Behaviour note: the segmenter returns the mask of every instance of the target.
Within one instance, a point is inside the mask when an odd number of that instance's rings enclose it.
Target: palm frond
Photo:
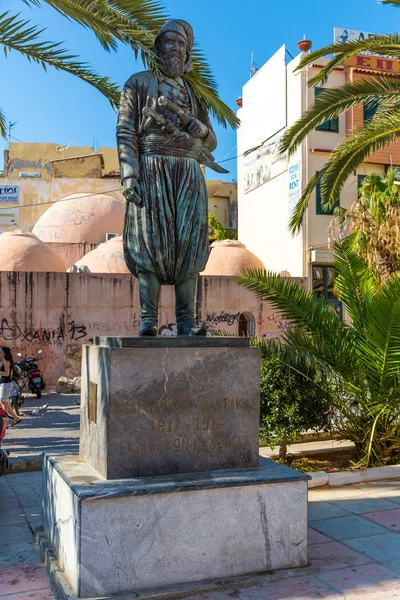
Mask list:
[[[321,69],[318,74],[309,81],[309,85],[313,86],[318,83],[326,81],[330,73],[347,59],[353,56],[366,51],[382,55],[386,55],[396,57],[400,57],[400,37],[397,35],[381,35],[361,40],[355,40],[331,44],[312,52],[304,57],[300,62],[296,70],[300,70],[304,67],[313,63],[318,59],[322,57],[334,54],[334,58],[331,59],[328,64]]]
[[[321,331],[321,329],[332,328],[342,329],[343,325],[335,313],[328,309],[325,303],[318,301],[316,297],[312,292],[308,292],[296,283],[286,278],[282,278],[274,273],[253,269],[241,271],[238,284],[253,292],[260,300],[267,301],[282,314],[284,319],[288,318],[294,325],[302,327],[309,332]]]
[[[70,73],[89,83],[108,98],[113,107],[117,107],[119,100],[119,88],[107,77],[100,76],[85,63],[78,61],[77,56],[68,54],[68,51],[61,47],[61,44],[44,41],[39,41],[40,37],[44,30],[31,25],[29,21],[19,19],[19,15],[10,15],[8,11],[0,15],[0,43],[3,47],[6,57],[11,50],[17,51],[29,60],[41,65],[46,71],[48,66]]]
[[[351,174],[369,155],[394,142],[400,135],[400,107],[386,111],[378,112],[372,120],[365,122],[363,126],[356,130],[352,136],[344,139],[339,143],[325,167],[324,177],[321,181],[321,198],[323,205],[332,207],[335,203],[346,180]]]
[[[7,139],[7,123],[6,116],[2,109],[0,107],[0,135],[5,139]]]
[[[300,119],[285,132],[280,149],[281,153],[287,152],[291,155],[311,131],[324,122],[340,115],[361,102],[367,104],[372,102],[397,101],[400,94],[400,77],[383,77],[377,78],[369,77],[334,88],[328,88],[316,98],[314,106],[304,113]]]
[[[341,377],[344,373],[347,378],[357,379],[357,374],[350,371],[349,354],[353,352],[353,341],[352,330],[344,325],[333,309],[317,299],[314,293],[308,292],[298,284],[275,274],[254,270],[243,271],[240,275],[238,284],[250,290],[260,299],[268,302],[282,314],[283,318],[288,318],[292,325],[283,332],[283,341],[298,354],[296,359],[323,369],[332,368]]]
[[[383,5],[389,5],[393,6],[400,7],[400,0],[380,0],[380,3]]]
[[[165,17],[159,4],[151,0],[104,0],[98,3],[91,0],[41,0],[53,8],[63,16],[78,23],[84,27],[93,31],[104,49],[108,51],[117,49],[118,41],[130,44],[135,50],[139,50],[147,57],[152,56],[153,34],[163,21]]]
[[[309,380],[310,371],[324,376],[328,375],[320,360],[316,361],[314,355],[304,351],[296,346],[270,339],[254,337],[249,344],[261,348],[261,357],[265,360],[273,360],[277,359],[288,367],[288,370],[291,370],[301,375]]]
[[[390,390],[399,385],[400,340],[400,274],[394,274],[390,279],[372,299],[368,321],[359,342],[359,358],[365,372],[368,377],[370,388],[377,401],[381,400],[385,405],[390,397]],[[398,397],[392,399],[397,403]]]
[[[368,307],[373,297],[379,291],[379,283],[371,269],[369,269],[367,263],[351,247],[345,240],[342,244],[335,243],[333,246],[334,260],[337,271],[337,276],[335,282],[335,291],[345,306],[353,324],[358,329],[362,331],[366,324],[368,315]]]
[[[198,58],[195,50],[193,62],[194,66],[193,70],[184,76],[192,88],[196,96],[200,101],[214,116],[219,123],[225,127],[229,126],[235,129],[239,126],[240,122],[235,113],[219,98],[218,91],[218,87],[213,76],[210,68]]]
[[[93,31],[101,44],[106,51],[116,50],[119,41],[132,47],[137,57],[140,52],[142,60],[147,67],[157,70],[157,63],[153,49],[155,35],[168,17],[157,0],[103,0],[99,2],[92,0],[27,0],[25,2],[40,6],[42,2],[48,4],[69,20],[74,20],[85,28]],[[238,127],[239,121],[235,114],[219,97],[218,88],[210,66],[196,44],[192,52],[193,64],[193,70],[189,73],[185,77],[192,87],[195,94],[202,104],[214,115],[218,122],[224,126]]]
[[[327,168],[326,164],[319,172],[311,177],[301,197],[297,203],[289,221],[289,230],[293,235],[298,234],[302,226],[303,221],[309,202],[312,192],[321,181]]]
[[[343,330],[342,334],[335,334],[332,339],[327,331],[322,335],[310,335],[301,327],[294,327],[288,330],[285,342],[290,348],[293,348],[294,356],[300,357],[301,361],[318,369],[321,373],[328,372],[335,375],[335,377],[346,381],[347,389],[354,393],[358,392],[363,385],[363,382],[358,371],[354,369],[354,364],[356,360],[356,339],[354,335],[354,330],[348,328]]]

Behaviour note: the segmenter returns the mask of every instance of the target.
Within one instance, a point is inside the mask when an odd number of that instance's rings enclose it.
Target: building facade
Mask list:
[[[237,112],[242,124],[238,133],[238,178],[239,239],[265,263],[267,269],[277,272],[288,271],[292,277],[308,278],[309,285],[318,295],[335,304],[333,285],[335,275],[332,256],[328,242],[328,232],[333,212],[322,207],[319,187],[314,191],[305,214],[301,231],[295,238],[288,231],[288,223],[293,210],[311,177],[321,170],[338,143],[373,114],[373,109],[359,105],[338,117],[322,124],[312,131],[290,159],[279,156],[277,150],[283,134],[315,101],[316,96],[325,88],[333,88],[361,78],[399,73],[400,61],[382,57],[362,55],[353,57],[334,70],[322,87],[309,87],[308,82],[329,60],[320,58],[316,63],[297,71],[302,53],[286,65],[284,46],[243,86],[242,107]],[[388,167],[400,165],[400,141],[372,155],[355,170],[344,186],[337,202],[347,209],[356,201],[359,187],[367,174],[387,172]],[[274,88],[274,98],[269,98]]]
[[[38,220],[52,203],[72,194],[111,194],[115,199],[123,201],[120,182],[120,175],[117,148],[99,148],[71,146],[65,147],[48,143],[29,143],[11,142],[4,155],[4,171],[0,177],[0,232],[20,229],[24,231],[32,229]],[[237,183],[224,182],[217,180],[209,180],[207,184],[209,200],[209,212],[214,212],[224,227],[237,227]]]

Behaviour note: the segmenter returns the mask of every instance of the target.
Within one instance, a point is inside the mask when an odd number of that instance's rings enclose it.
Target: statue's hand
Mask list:
[[[209,129],[202,122],[195,118],[192,118],[192,119],[187,129],[188,132],[195,138],[205,138],[209,133]]]
[[[180,133],[179,129],[168,119],[167,119],[164,127],[168,134],[173,135],[179,135]]]
[[[127,201],[133,203],[139,207],[143,207],[143,202],[140,195],[140,186],[139,181],[135,178],[129,177],[124,180],[123,185],[122,192]]]

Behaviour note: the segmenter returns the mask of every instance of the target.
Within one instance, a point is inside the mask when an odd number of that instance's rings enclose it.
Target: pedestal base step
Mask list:
[[[307,566],[307,482],[308,476],[273,462],[254,468],[114,481],[103,480],[97,472],[76,456],[51,457],[45,453],[44,465],[43,516],[44,531],[74,594],[79,598],[103,597],[136,593],[147,593],[178,586],[187,591],[193,583],[227,580],[241,576]]]
[[[244,589],[253,586],[274,583],[295,577],[309,577],[318,572],[318,568],[314,566],[309,566],[302,568],[286,569],[275,572],[257,573],[248,575],[188,584],[183,584],[155,589],[139,590],[134,593],[126,593],[109,596],[102,596],[100,600],[147,600],[176,600],[189,598],[194,595],[207,594],[211,595],[226,590]],[[64,570],[60,567],[56,557],[42,528],[36,531],[36,540],[40,553],[49,573],[52,587],[56,592],[58,600],[81,600],[74,593],[65,575]],[[84,600],[99,600],[98,595]]]

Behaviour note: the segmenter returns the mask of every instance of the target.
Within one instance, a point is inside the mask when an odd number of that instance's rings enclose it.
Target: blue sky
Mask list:
[[[297,43],[305,35],[312,40],[314,49],[333,41],[333,26],[383,33],[398,31],[400,21],[400,8],[382,7],[376,0],[336,0],[332,2],[317,0],[283,0],[276,2],[265,0],[165,0],[164,5],[169,15],[189,20],[194,28],[196,37],[212,66],[219,84],[222,99],[234,109],[243,84],[248,80],[251,53],[254,52],[256,66],[260,67],[284,42],[292,55],[298,54]],[[115,130],[116,116],[105,97],[87,84],[67,74],[50,69],[46,74],[40,66],[32,64],[13,51],[6,60],[1,52],[2,93],[0,103],[9,120],[17,122],[12,133],[21,142],[54,142],[63,145],[75,140],[77,145],[91,145],[95,137],[101,146],[115,146]],[[110,54],[104,52],[92,34],[64,19],[48,6],[42,10],[26,8],[22,0],[1,0],[2,10],[21,11],[22,16],[49,30],[42,36],[53,41],[65,41],[64,46],[74,54],[78,54],[98,71],[122,85],[130,75],[141,68],[128,48],[121,46],[118,52]],[[219,145],[214,155],[218,161],[235,156],[236,133],[217,126]],[[225,179],[236,178],[236,160],[223,164],[231,172]],[[5,143],[0,142],[0,167]]]

